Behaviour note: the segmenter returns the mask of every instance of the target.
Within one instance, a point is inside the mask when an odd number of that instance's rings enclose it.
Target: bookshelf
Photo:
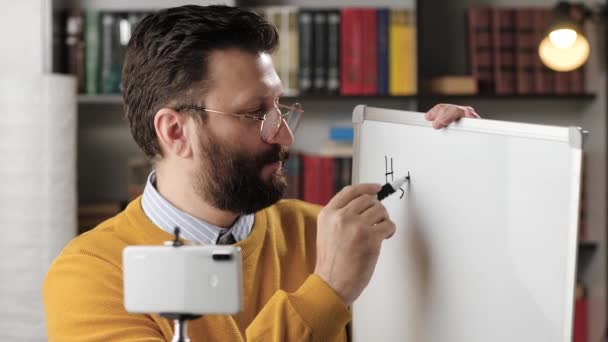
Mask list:
[[[580,245],[579,253],[584,262],[579,264],[580,276],[589,288],[590,341],[600,340],[606,320],[606,203],[606,169],[605,160],[607,147],[606,98],[606,73],[602,53],[592,54],[586,70],[587,90],[584,94],[554,95],[550,94],[538,95],[440,95],[422,91],[418,94],[402,96],[370,95],[356,95],[348,96],[307,94],[285,97],[286,102],[301,102],[305,110],[304,121],[297,134],[295,148],[308,152],[318,152],[327,135],[328,127],[334,124],[350,124],[353,106],[361,103],[380,107],[424,111],[441,102],[473,106],[484,118],[547,124],[580,126],[591,132],[585,146],[588,162],[585,168],[587,200],[586,204],[588,235]],[[122,117],[122,100],[120,95],[79,95],[79,185],[81,201],[120,201],[127,197],[127,164],[129,159],[140,152],[132,140],[126,123]],[[478,5],[501,6],[552,6],[556,2],[551,0],[419,0],[386,0],[373,3],[373,7],[405,7],[416,11],[418,90],[425,81],[440,74],[468,74],[467,45],[467,34],[464,15],[468,7]],[[70,8],[94,9],[112,11],[146,11],[189,3],[205,5],[211,1],[132,0],[123,1],[67,0],[50,0],[52,12]],[[269,6],[299,6],[305,8],[369,7],[371,2],[363,0],[261,0],[249,1],[238,0],[222,2],[246,7]],[[593,46],[603,38],[598,32],[588,30]]]
[[[588,341],[603,341],[607,319],[606,312],[606,169],[605,162],[607,145],[606,96],[605,47],[600,42],[605,40],[604,33],[591,25],[586,30],[592,44],[596,49],[596,53],[586,64],[586,92],[582,94],[554,95],[474,95],[452,96],[421,94],[418,102],[420,110],[429,109],[436,101],[471,105],[486,118],[556,125],[568,125],[579,126],[590,132],[586,137],[584,147],[586,158],[584,169],[584,185],[585,238],[579,244],[577,277],[586,287],[588,306]],[[542,0],[458,0],[453,1],[425,0],[418,2],[419,84],[439,75],[460,75],[469,72],[468,61],[469,51],[466,42],[468,35],[465,16],[467,9],[472,6],[519,7],[553,7],[558,1]]]

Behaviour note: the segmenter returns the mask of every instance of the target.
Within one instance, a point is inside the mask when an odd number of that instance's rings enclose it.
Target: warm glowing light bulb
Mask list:
[[[577,32],[571,29],[559,29],[551,32],[549,35],[550,40],[552,44],[559,48],[568,48],[572,46],[575,42],[577,38]]]
[[[583,34],[580,34],[576,31],[569,28],[561,28],[553,31],[541,41],[538,51],[540,58],[544,65],[553,70],[564,72],[573,70],[579,67],[585,63],[589,56],[590,48],[589,42]]]

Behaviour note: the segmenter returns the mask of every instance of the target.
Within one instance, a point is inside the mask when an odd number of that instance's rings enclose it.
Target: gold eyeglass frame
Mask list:
[[[294,135],[301,120],[302,113],[304,112],[300,103],[295,103],[290,106],[276,103],[273,110],[266,113],[262,116],[257,116],[239,113],[230,113],[216,110],[208,109],[204,107],[193,105],[183,105],[176,108],[175,110],[179,112],[187,109],[233,116],[240,118],[246,118],[262,122],[260,128],[260,136],[264,142],[268,142],[274,138],[278,132],[283,121]],[[274,112],[279,112],[281,120],[277,120],[276,124],[272,129],[272,133],[266,140],[263,135],[263,131],[269,115]],[[289,122],[289,119],[294,117],[293,114],[298,114],[295,117],[294,122]],[[281,109],[288,110],[284,114]]]

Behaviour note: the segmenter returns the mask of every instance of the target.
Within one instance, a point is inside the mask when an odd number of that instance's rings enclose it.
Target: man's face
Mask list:
[[[219,209],[240,213],[253,213],[274,203],[282,197],[287,185],[282,169],[284,162],[288,158],[287,148],[293,141],[293,137],[285,124],[281,127],[275,139],[267,143],[261,140],[260,135],[261,121],[215,113],[207,112],[207,120],[199,128],[199,145],[196,151],[194,177],[195,191],[205,200]],[[269,56],[265,54],[256,55],[238,50],[225,50],[212,53],[209,60],[210,86],[206,96],[204,106],[209,109],[230,113],[249,114],[274,110],[274,103],[281,94],[282,88]]]

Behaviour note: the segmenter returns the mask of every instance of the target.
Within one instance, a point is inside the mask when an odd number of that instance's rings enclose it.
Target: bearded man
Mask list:
[[[136,28],[127,49],[123,69],[125,111],[134,139],[155,165],[142,196],[130,203],[124,211],[70,242],[51,266],[44,283],[43,291],[49,341],[170,341],[173,335],[172,323],[156,314],[128,314],[123,305],[122,251],[128,245],[159,245],[173,238],[173,228],[180,227],[183,239],[202,244],[234,244],[242,249],[243,309],[237,315],[209,315],[190,322],[188,334],[193,341],[346,341],[345,327],[351,318],[349,307],[370,281],[383,241],[396,231],[384,206],[376,198],[380,184],[361,184],[345,187],[324,208],[297,200],[280,200],[287,185],[282,170],[294,132],[302,116],[302,106],[281,103],[282,86],[269,56],[278,46],[278,35],[274,28],[254,13],[229,6],[184,6],[162,10],[145,18]],[[438,104],[426,115],[438,129],[464,116],[476,117],[471,107]]]

